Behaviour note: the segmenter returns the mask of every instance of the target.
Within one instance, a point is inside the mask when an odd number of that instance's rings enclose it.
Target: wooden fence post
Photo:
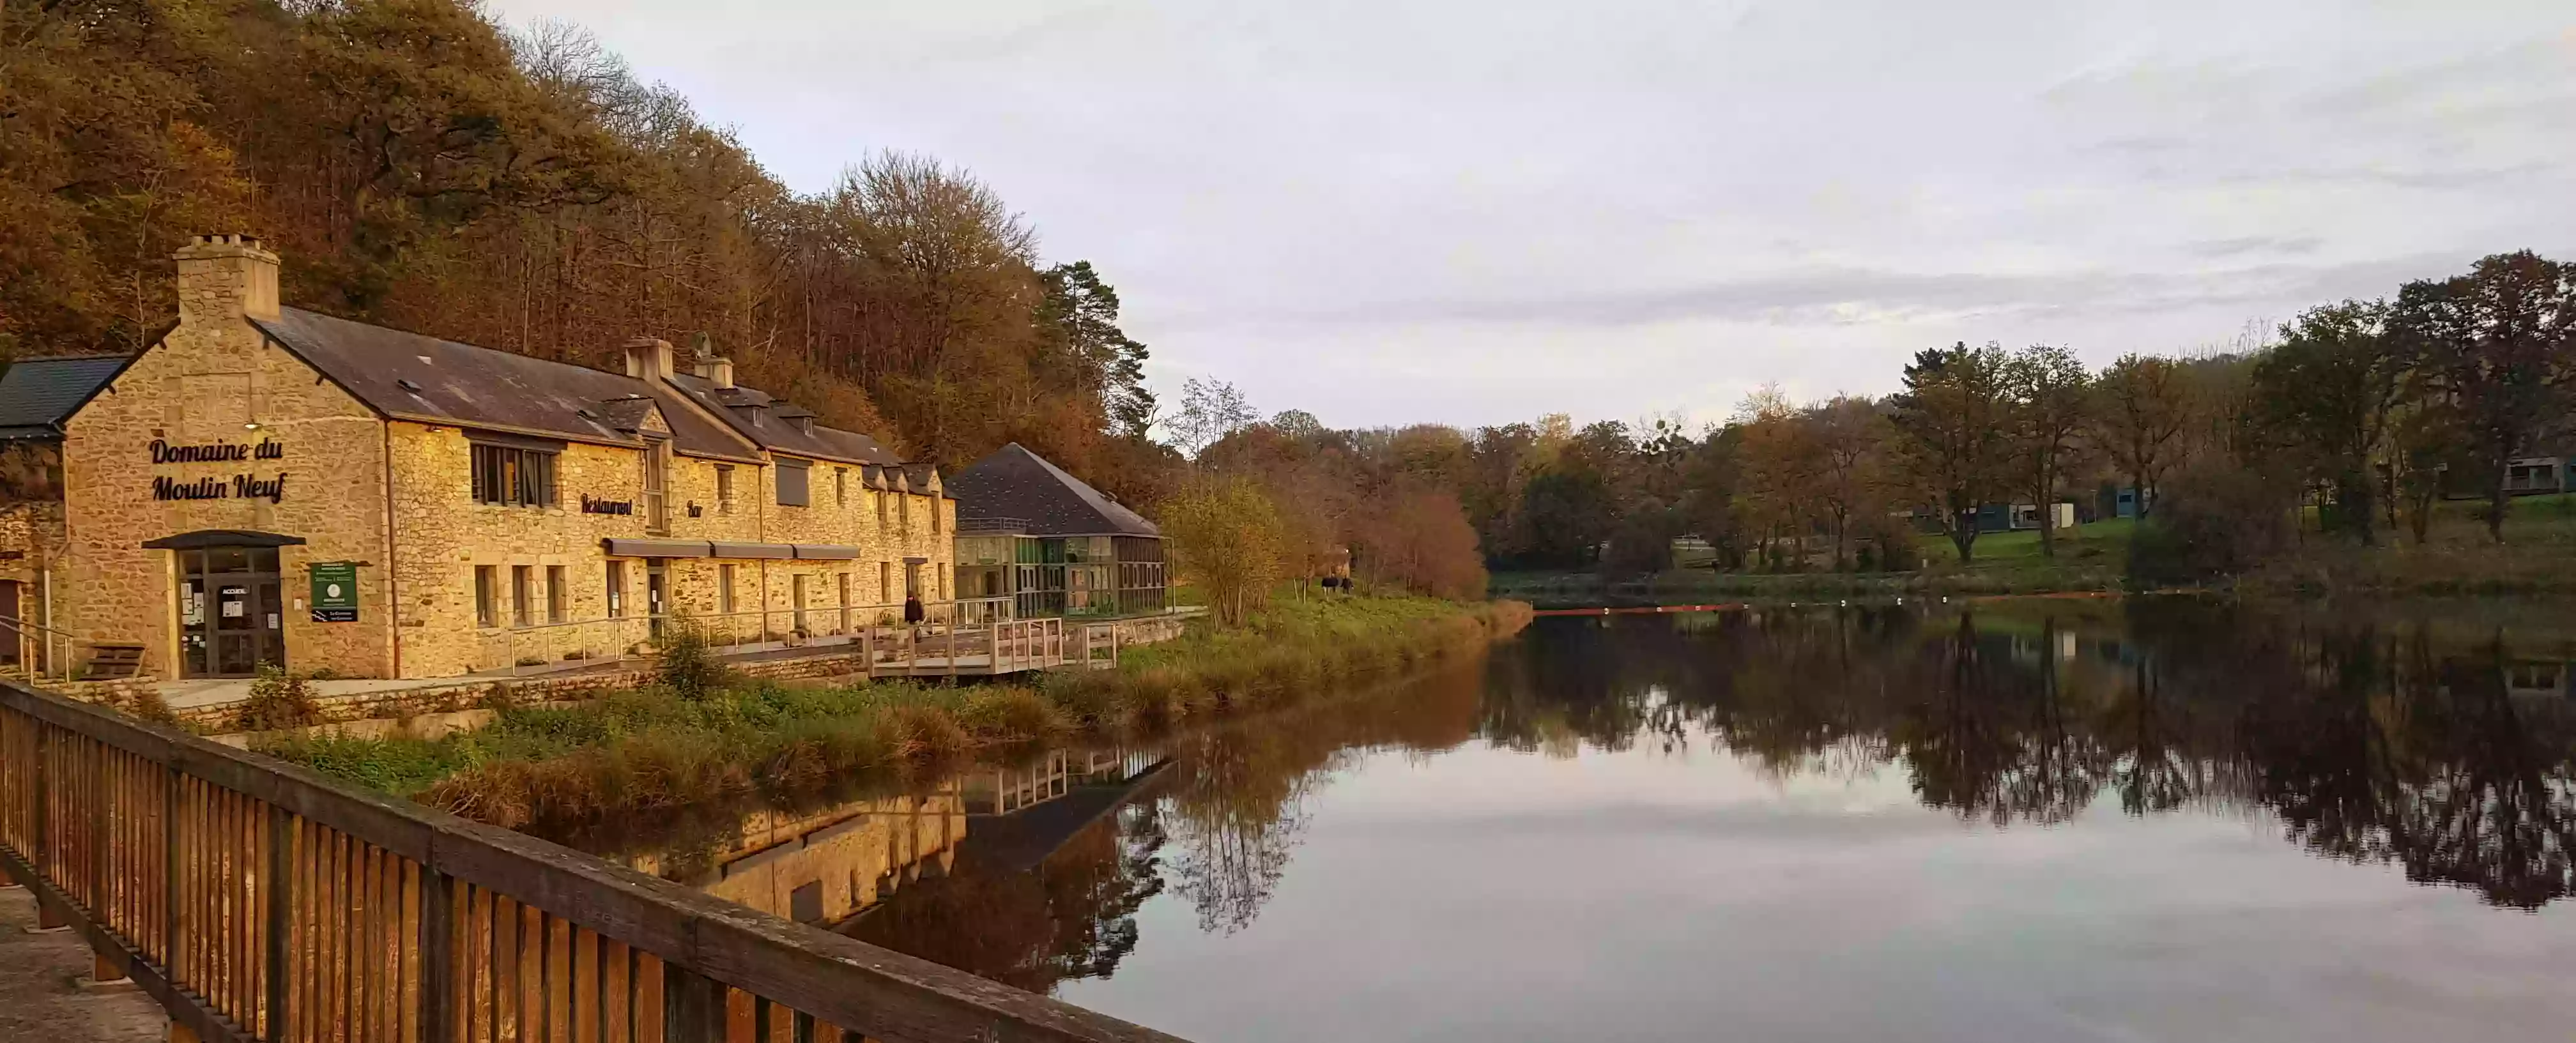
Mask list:
[[[676,964],[664,962],[664,1023],[663,1043],[724,1043],[726,1035],[725,1010],[721,985]]]
[[[455,935],[452,904],[453,884],[447,875],[423,865],[420,871],[421,902],[419,950],[421,954],[418,1022],[422,1043],[456,1043],[457,1009],[459,1005],[454,996],[460,984],[454,979]]]
[[[265,1028],[268,1039],[281,1040],[288,1038],[284,1016],[289,992],[290,914],[293,907],[292,860],[293,814],[280,805],[268,805],[268,845],[265,887],[267,901],[264,1018],[243,1020],[255,1031]]]

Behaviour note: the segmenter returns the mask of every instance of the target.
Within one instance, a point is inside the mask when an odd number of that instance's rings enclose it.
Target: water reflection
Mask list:
[[[741,901],[1041,992],[1115,975],[1146,940],[1138,916],[1151,905],[1184,903],[1202,935],[1221,939],[1257,924],[1291,876],[1329,790],[1362,771],[1443,770],[1443,752],[1467,746],[1557,760],[1602,754],[1669,759],[1714,755],[1749,765],[1784,792],[1806,780],[1900,779],[1915,802],[1997,836],[2198,814],[2249,821],[2318,857],[2400,867],[2410,882],[2466,888],[2494,907],[2537,911],[2576,889],[2576,632],[2531,627],[2567,616],[2547,611],[2505,623],[2445,608],[2278,612],[2182,601],[2013,602],[1954,609],[1779,610],[1700,616],[1551,619],[1487,657],[1382,692],[1119,750],[1055,754],[1031,764],[984,770],[918,792],[752,816],[687,852],[663,851],[634,861]],[[1603,866],[1600,879],[1555,884],[1617,888],[1622,866]],[[1508,876],[1511,864],[1473,864],[1459,873]]]

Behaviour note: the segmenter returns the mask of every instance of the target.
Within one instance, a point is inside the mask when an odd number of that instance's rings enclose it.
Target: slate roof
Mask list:
[[[283,308],[277,320],[252,320],[268,335],[378,412],[400,419],[550,436],[579,441],[638,446],[641,411],[633,402],[648,395],[659,402],[677,452],[759,463],[755,447],[646,381],[619,374],[350,321],[293,308]]]
[[[0,378],[0,440],[55,439],[62,437],[61,423],[127,365],[132,357],[119,354],[25,359],[13,363]]]
[[[1160,537],[1159,529],[1151,522],[1015,442],[1001,448],[950,478],[944,489],[959,501],[959,525],[975,520],[1010,519],[1026,522],[1025,534],[1037,536],[1124,535]]]
[[[675,374],[670,383],[710,412],[722,417],[734,434],[771,451],[847,463],[892,465],[900,462],[895,455],[867,436],[818,424],[809,432],[796,420],[817,415],[759,390],[739,385],[718,389],[711,381],[692,374]]]

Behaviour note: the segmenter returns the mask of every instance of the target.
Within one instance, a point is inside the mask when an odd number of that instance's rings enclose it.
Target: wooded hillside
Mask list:
[[[282,255],[288,304],[517,352],[611,368],[624,340],[650,334],[685,346],[700,331],[752,382],[922,458],[956,466],[1015,439],[1118,492],[1124,474],[1161,452],[1142,439],[1154,405],[1141,383],[1144,349],[1117,329],[1117,296],[1086,263],[1045,266],[1031,229],[985,185],[928,157],[862,154],[836,187],[815,197],[795,194],[670,89],[644,84],[579,29],[552,25],[515,37],[455,0],[18,0],[0,5],[0,319],[0,352],[23,356],[137,349],[175,315],[170,254],[191,233],[243,231],[263,237]]]

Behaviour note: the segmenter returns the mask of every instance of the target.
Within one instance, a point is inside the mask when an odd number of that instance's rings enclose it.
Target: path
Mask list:
[[[87,944],[71,930],[37,935],[27,931],[37,923],[36,899],[24,888],[0,889],[0,1040],[51,1043],[120,1043],[163,1040],[169,1021],[154,1001],[139,990],[93,993],[76,990],[71,980],[89,972],[93,957]]]

